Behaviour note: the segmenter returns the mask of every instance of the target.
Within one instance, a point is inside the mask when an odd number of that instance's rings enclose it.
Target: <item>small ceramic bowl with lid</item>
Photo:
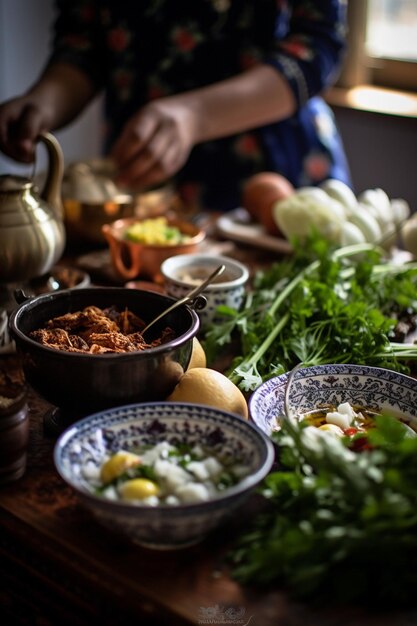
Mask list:
[[[205,280],[219,265],[224,264],[225,270],[203,291],[208,303],[205,308],[197,313],[200,318],[202,330],[207,330],[217,319],[217,308],[222,305],[239,310],[243,302],[249,277],[248,268],[243,264],[229,257],[206,254],[189,254],[173,256],[163,262],[160,270],[167,294],[178,299],[184,297],[194,288]]]

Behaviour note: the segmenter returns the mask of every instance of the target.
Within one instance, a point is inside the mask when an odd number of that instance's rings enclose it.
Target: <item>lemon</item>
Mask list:
[[[106,484],[110,482],[119,476],[125,471],[130,468],[140,464],[141,460],[138,455],[124,451],[118,451],[107,460],[102,466],[100,472],[100,477],[103,483]]]
[[[231,380],[221,373],[213,369],[202,367],[195,367],[186,371],[180,379],[173,391],[167,398],[168,401],[179,402],[187,402],[203,404],[221,409],[238,414],[244,418],[248,418],[248,408],[246,400],[243,394],[240,390]]]
[[[205,352],[201,344],[195,336],[193,339],[192,351],[190,361],[187,370],[193,368],[200,367],[205,368],[207,365],[207,361]]]

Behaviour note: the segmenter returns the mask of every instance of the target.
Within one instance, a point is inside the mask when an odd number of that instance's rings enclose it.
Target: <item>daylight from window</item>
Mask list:
[[[366,45],[368,54],[372,57],[381,57],[400,60],[417,61],[417,0],[368,0],[368,16]]]

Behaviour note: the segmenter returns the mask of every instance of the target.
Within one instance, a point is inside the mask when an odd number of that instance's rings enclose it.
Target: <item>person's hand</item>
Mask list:
[[[9,100],[0,106],[0,150],[8,156],[18,161],[25,162],[32,162],[34,157],[36,141],[40,133],[49,130],[48,114],[46,110],[35,105],[29,98],[23,96]]]
[[[149,186],[165,181],[177,172],[185,163],[194,145],[196,117],[193,107],[187,105],[182,98],[173,97],[154,101],[144,107],[129,120],[125,126],[113,149],[112,154],[119,172],[118,180],[126,185],[137,188]]]

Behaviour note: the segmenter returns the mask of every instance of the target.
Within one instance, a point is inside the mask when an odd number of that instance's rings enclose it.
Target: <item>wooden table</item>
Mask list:
[[[24,477],[0,488],[0,626],[23,624],[67,624],[73,626],[80,624],[166,626],[209,624],[268,626],[409,626],[417,623],[417,611],[391,614],[375,614],[356,607],[319,608],[292,602],[281,588],[265,591],[254,588],[243,588],[231,578],[224,557],[237,530],[257,511],[260,504],[256,496],[228,523],[197,546],[174,552],[151,551],[137,546],[101,527],[78,503],[73,493],[62,481],[54,468],[52,455],[55,441],[44,432],[43,417],[51,406],[29,388],[30,434],[27,470]],[[22,376],[19,358],[16,354],[0,355],[0,366],[17,378]],[[239,246],[235,256],[249,259],[254,253]]]

